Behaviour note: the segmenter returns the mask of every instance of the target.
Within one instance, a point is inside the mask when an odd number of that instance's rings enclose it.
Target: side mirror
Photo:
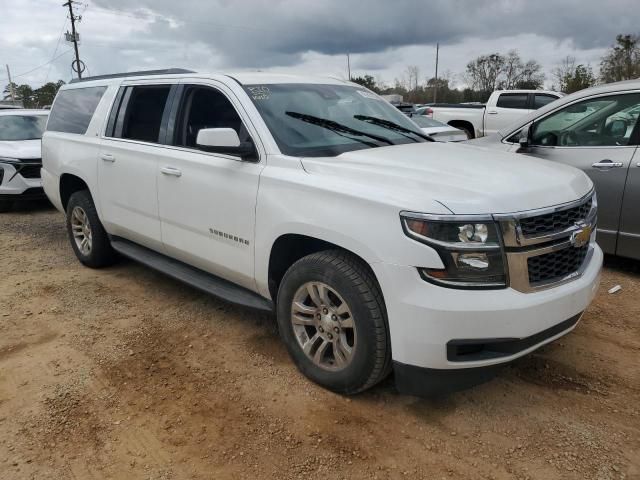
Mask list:
[[[199,130],[197,135],[196,144],[204,150],[212,152],[221,153],[235,156],[239,156],[244,159],[257,159],[257,154],[254,143],[250,141],[241,142],[237,133],[233,128],[206,128]]]
[[[520,148],[527,149],[530,145],[530,138],[532,126],[532,124],[530,124],[526,126],[521,130],[519,138],[519,142]]]

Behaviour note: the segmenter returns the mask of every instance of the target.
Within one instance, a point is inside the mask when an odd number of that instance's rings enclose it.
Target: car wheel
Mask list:
[[[0,213],[4,213],[10,211],[12,208],[12,202],[8,200],[0,200]]]
[[[90,194],[86,189],[73,194],[68,201],[66,222],[69,239],[75,254],[79,261],[92,268],[99,268],[113,264],[117,257],[111,246],[109,238],[100,221]]]
[[[390,371],[391,356],[385,305],[378,283],[367,265],[355,256],[339,250],[331,250],[312,254],[301,259],[291,266],[285,274],[278,292],[277,307],[279,331],[293,360],[302,373],[310,379],[328,389],[342,394],[355,394],[371,387],[383,379]]]

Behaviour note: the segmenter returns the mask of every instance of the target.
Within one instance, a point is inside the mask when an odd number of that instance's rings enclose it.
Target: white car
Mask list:
[[[595,242],[596,200],[590,178],[575,168],[459,144],[432,143],[407,117],[377,95],[359,85],[334,79],[261,73],[209,74],[170,70],[151,74],[86,79],[63,86],[55,99],[43,141],[43,184],[49,199],[65,214],[71,247],[82,264],[96,268],[114,263],[118,252],[225,300],[276,313],[281,337],[302,374],[336,393],[353,394],[371,387],[393,370],[399,391],[423,395],[459,389],[489,378],[498,366],[526,354],[574,329],[596,292],[603,256]]]
[[[8,211],[14,202],[41,198],[45,198],[40,177],[41,161],[41,139],[47,121],[48,111],[42,110],[10,109],[2,109],[0,113],[0,212]]]
[[[433,104],[425,109],[425,114],[432,118],[465,131],[469,139],[477,138],[495,133],[518,119],[537,109],[562,97],[563,93],[551,91],[533,90],[499,90],[493,92],[485,105],[477,103],[447,104],[443,103]]]
[[[412,115],[410,117],[413,122],[417,124],[423,132],[431,137],[435,140],[441,142],[456,142],[468,140],[467,132],[422,115]]]

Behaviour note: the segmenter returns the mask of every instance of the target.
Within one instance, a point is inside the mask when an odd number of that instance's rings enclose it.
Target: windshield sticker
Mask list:
[[[264,86],[253,86],[247,88],[251,93],[252,98],[255,100],[268,100],[270,97],[270,91],[268,87]]]
[[[357,90],[358,94],[359,94],[364,97],[369,99],[380,100],[380,97],[379,97],[375,94],[371,92],[363,90]]]

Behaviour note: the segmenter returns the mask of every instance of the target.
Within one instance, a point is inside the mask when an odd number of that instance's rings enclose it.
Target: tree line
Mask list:
[[[42,108],[51,105],[59,88],[66,83],[62,79],[55,82],[49,82],[36,89],[27,84],[23,84],[19,85],[14,82],[4,88],[3,93],[3,100],[11,100],[11,87],[13,87],[13,94],[16,100],[22,102],[23,107],[28,108]]]
[[[523,60],[517,50],[510,50],[506,54],[492,53],[480,56],[468,63],[461,77],[467,87],[460,89],[453,86],[454,76],[450,71],[438,78],[427,78],[420,82],[419,66],[409,66],[391,86],[367,74],[351,78],[353,81],[381,94],[401,94],[405,101],[415,103],[426,103],[435,101],[451,103],[472,102],[485,102],[493,91],[499,89],[542,89],[546,76],[540,63],[533,59]],[[577,63],[575,57],[567,56],[551,72],[554,90],[570,93],[598,84],[640,78],[640,35],[622,34],[616,36],[616,43],[605,53],[600,62],[599,74],[595,74],[591,65]]]

